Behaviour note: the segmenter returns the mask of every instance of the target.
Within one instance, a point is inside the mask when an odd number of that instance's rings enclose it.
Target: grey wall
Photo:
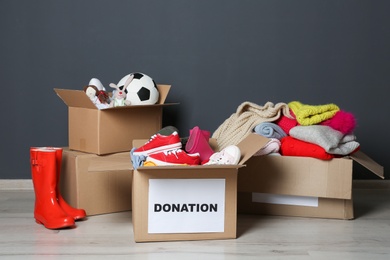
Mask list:
[[[390,166],[387,149],[390,145],[389,95],[387,91],[390,81],[390,1],[310,0],[305,1],[257,0],[201,0],[193,1],[177,0],[105,1],[99,0],[38,1],[0,0],[0,78],[3,97],[0,103],[2,141],[0,151],[1,168],[0,179],[30,179],[29,146],[67,146],[67,107],[54,93],[53,88],[81,89],[93,77],[99,78],[105,86],[131,72],[140,71],[152,76],[158,83],[172,84],[173,88],[167,102],[180,102],[180,105],[165,110],[165,124],[175,124],[184,134],[195,125],[213,132],[244,100],[262,105],[269,101],[276,103],[297,100],[303,103],[315,105],[334,103],[344,110],[354,113],[359,123],[355,133],[364,151],[386,168]],[[354,178],[375,178],[365,169],[357,167]]]

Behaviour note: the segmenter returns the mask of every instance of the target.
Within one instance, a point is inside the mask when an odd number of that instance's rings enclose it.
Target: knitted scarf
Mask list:
[[[263,122],[271,122],[277,120],[282,114],[290,118],[294,118],[290,114],[288,105],[285,103],[277,103],[275,106],[272,102],[268,102],[263,106],[261,106],[251,102],[246,101],[239,105],[235,113],[234,113],[221,124],[213,134],[212,137],[216,139],[220,150],[221,150],[230,145],[237,145],[241,141],[248,135],[253,132],[254,127],[259,124]]]

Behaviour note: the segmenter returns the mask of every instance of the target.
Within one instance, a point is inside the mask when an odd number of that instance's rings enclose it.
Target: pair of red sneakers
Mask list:
[[[165,135],[158,133],[154,134],[143,146],[138,148],[133,151],[133,155],[138,156],[146,156],[146,159],[143,166],[177,165],[200,165],[200,153],[188,153],[181,149],[182,147],[182,143],[179,136],[177,131],[173,131],[170,135]]]

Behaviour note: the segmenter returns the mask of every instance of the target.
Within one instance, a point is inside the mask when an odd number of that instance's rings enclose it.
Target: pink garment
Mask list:
[[[270,138],[270,139],[266,145],[262,147],[259,151],[254,154],[254,156],[259,156],[266,155],[274,153],[278,153],[280,149],[281,143],[278,139],[274,138]]]
[[[186,152],[191,154],[194,153],[199,153],[201,162],[207,161],[214,152],[210,146],[209,144],[209,140],[210,132],[205,130],[201,130],[198,126],[195,126],[194,128],[190,130],[190,135],[185,147]]]
[[[340,110],[333,116],[333,117],[327,120],[320,123],[321,125],[325,125],[330,127],[334,129],[335,130],[339,131],[344,134],[351,134],[354,130],[356,126],[356,121],[354,115],[351,113]]]

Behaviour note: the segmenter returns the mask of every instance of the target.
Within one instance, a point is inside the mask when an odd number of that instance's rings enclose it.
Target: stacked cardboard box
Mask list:
[[[132,139],[139,139],[148,138],[153,134],[160,130],[162,125],[162,112],[164,106],[171,105],[174,103],[166,104],[165,101],[170,89],[171,85],[157,85],[160,95],[158,103],[154,105],[148,105],[126,106],[110,108],[100,110],[94,105],[84,91],[63,89],[55,89],[56,93],[68,107],[69,149],[100,155],[128,151],[132,149]]]
[[[63,150],[63,165],[60,183],[61,194],[74,207],[85,209],[88,215],[103,214],[131,210],[131,204],[132,168],[130,154],[133,139],[148,138],[162,128],[162,117],[163,107],[171,104],[164,103],[170,89],[170,85],[157,85],[160,95],[158,104],[152,105],[117,107],[100,110],[92,103],[83,90],[53,89],[68,107],[69,147]]]
[[[129,152],[124,152],[105,155],[99,155],[71,150],[65,148],[63,152],[63,158],[62,171],[60,183],[61,192],[65,200],[71,205],[78,208],[83,208],[89,216],[124,211],[131,210],[131,187],[133,174],[131,161]]]

